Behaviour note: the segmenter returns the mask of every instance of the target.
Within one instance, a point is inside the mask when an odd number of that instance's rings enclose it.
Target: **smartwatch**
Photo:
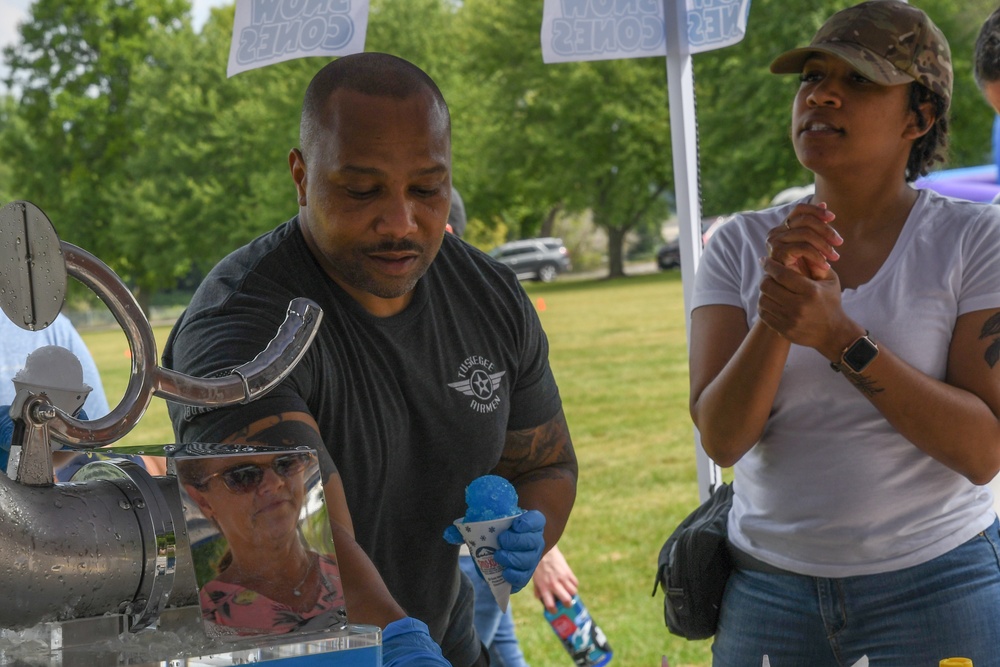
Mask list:
[[[845,370],[855,374],[860,374],[875,360],[879,352],[878,346],[870,336],[870,333],[866,330],[865,334],[857,339],[842,352],[839,361],[831,363],[831,367],[834,371],[841,372]]]

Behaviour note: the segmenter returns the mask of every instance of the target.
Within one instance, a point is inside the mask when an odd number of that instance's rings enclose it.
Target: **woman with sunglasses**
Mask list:
[[[307,451],[290,453],[241,455],[235,463],[233,457],[191,457],[178,460],[178,474],[188,494],[206,518],[215,523],[228,544],[228,550],[217,565],[218,576],[202,585],[200,596],[204,618],[218,626],[224,626],[238,634],[280,633],[341,627],[347,620],[338,564],[332,557],[312,551],[302,538],[299,528],[300,513],[305,499],[307,477],[318,477],[318,466],[315,456]]]
[[[791,140],[800,163],[814,174],[815,194],[784,205],[736,216],[714,234],[696,276],[691,319],[691,412],[706,451],[719,465],[734,467],[734,500],[728,519],[728,535],[736,565],[726,586],[713,648],[714,664],[729,667],[759,665],[765,653],[775,665],[850,665],[866,654],[872,665],[928,666],[950,656],[968,656],[976,666],[1000,666],[1000,535],[987,484],[1000,465],[1000,208],[947,197],[911,185],[944,155],[953,74],[947,40],[922,9],[897,0],[873,0],[842,10],[827,20],[808,45],[779,55],[769,67],[773,73],[797,76],[791,110]]]

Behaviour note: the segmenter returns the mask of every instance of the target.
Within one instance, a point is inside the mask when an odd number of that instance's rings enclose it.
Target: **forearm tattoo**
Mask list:
[[[226,443],[247,444],[279,448],[290,448],[300,446],[316,446],[318,435],[312,427],[303,421],[283,415],[279,415],[259,420],[238,431],[227,438]]]
[[[310,422],[304,421],[295,413],[286,413],[261,419],[234,433],[222,442],[230,444],[243,444],[284,449],[306,446],[316,450],[319,458],[323,484],[325,485],[336,472],[336,467],[329,456],[319,434]]]
[[[1000,313],[996,313],[985,322],[982,328],[979,338],[982,340],[990,337],[994,337],[993,341],[986,350],[984,357],[986,362],[992,369],[1000,359]]]
[[[874,380],[864,375],[847,372],[845,375],[854,386],[864,395],[868,398],[873,398],[875,395],[884,391],[884,389],[878,386]]]

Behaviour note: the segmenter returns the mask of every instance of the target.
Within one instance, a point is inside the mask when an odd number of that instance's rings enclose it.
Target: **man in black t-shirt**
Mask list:
[[[325,313],[317,337],[289,377],[270,393],[251,404],[208,411],[171,405],[170,412],[179,440],[313,446],[319,453],[340,563],[360,545],[401,610],[426,624],[448,660],[457,667],[489,664],[472,627],[472,590],[458,568],[458,548],[442,539],[445,529],[465,512],[464,489],[474,478],[491,472],[514,483],[524,512],[502,538],[496,555],[515,591],[526,585],[543,552],[558,542],[575,498],[577,465],[556,384],[548,362],[548,344],[533,305],[511,271],[446,231],[451,193],[450,118],[439,89],[427,75],[408,62],[386,54],[367,53],[341,58],[324,67],[308,86],[303,105],[299,147],[288,158],[298,195],[299,215],[226,257],[207,277],[172,332],[164,353],[164,366],[197,376],[219,375],[250,360],[274,334],[292,298],[307,296]],[[365,576],[352,588],[352,572],[344,572],[349,621],[372,623],[394,620],[383,603],[372,605],[363,586],[380,586]]]

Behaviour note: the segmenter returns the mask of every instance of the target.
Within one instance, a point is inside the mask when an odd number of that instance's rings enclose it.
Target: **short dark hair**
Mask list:
[[[916,113],[919,119],[921,129],[925,128],[928,120],[921,111],[920,105],[927,102],[932,103],[934,123],[928,132],[917,139],[912,145],[906,168],[906,179],[909,183],[928,173],[935,162],[946,162],[949,143],[949,131],[948,102],[940,95],[918,83],[910,83],[909,100],[910,110]]]
[[[974,74],[977,85],[981,88],[985,84],[1000,80],[1000,7],[989,16],[982,26],[976,41],[974,51]]]
[[[422,92],[429,92],[445,114],[447,126],[450,131],[450,114],[442,93],[431,77],[411,62],[390,54],[374,52],[366,52],[341,57],[325,65],[312,79],[306,90],[302,106],[300,126],[300,148],[306,156],[323,127],[323,115],[327,101],[334,92],[340,89],[346,89],[366,95],[398,98],[403,99]]]

